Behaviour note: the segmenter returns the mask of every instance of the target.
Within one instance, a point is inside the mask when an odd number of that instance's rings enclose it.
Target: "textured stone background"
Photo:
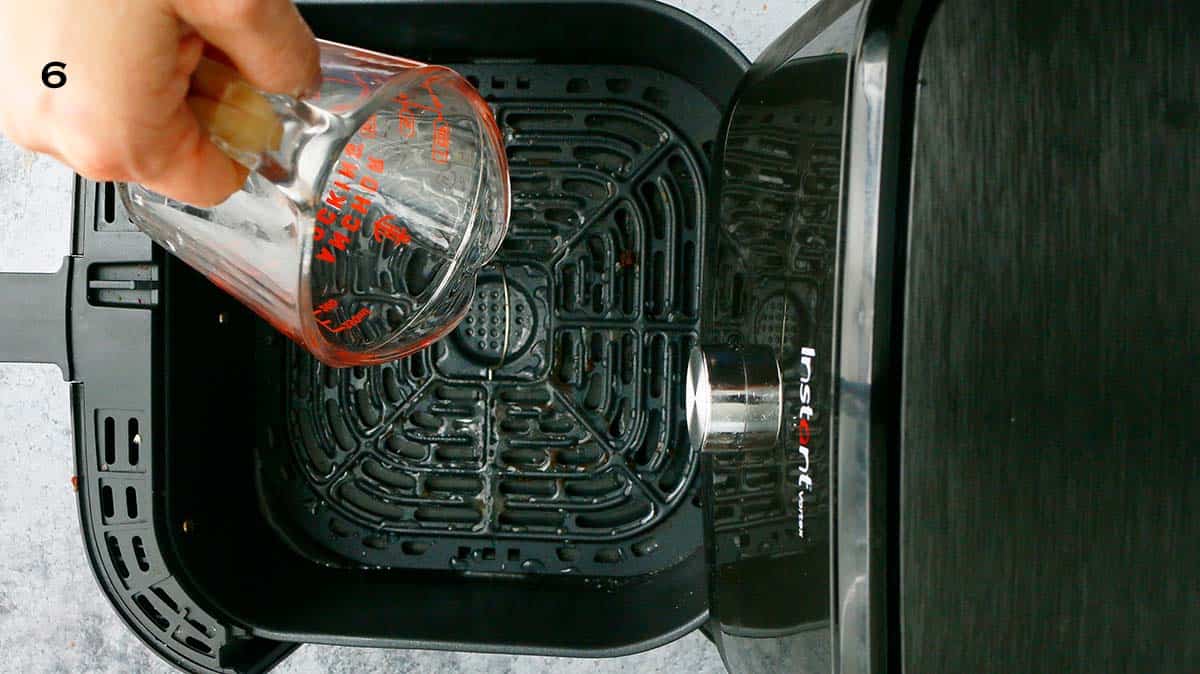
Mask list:
[[[73,456],[67,388],[55,366],[0,364],[0,672],[168,672],[172,669],[153,655],[124,626],[97,587],[85,557],[70,478],[73,473]],[[532,674],[543,672],[723,672],[716,650],[697,632],[676,642],[642,654],[617,659],[595,660],[348,648],[307,645],[299,649],[275,671],[291,673],[328,672],[432,672],[481,671]],[[71,173],[55,161],[23,151],[0,136],[0,271],[54,271],[68,248]],[[776,36],[816,0],[668,0],[720,30],[752,59]]]

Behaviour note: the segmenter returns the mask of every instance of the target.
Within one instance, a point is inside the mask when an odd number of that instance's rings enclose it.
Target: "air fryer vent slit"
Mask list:
[[[151,622],[160,630],[165,630],[170,626],[170,622],[158,610],[144,594],[135,596],[135,602]]]
[[[126,580],[130,578],[130,572],[123,557],[118,540],[116,537],[110,535],[105,538],[111,562],[118,575],[122,580]]]

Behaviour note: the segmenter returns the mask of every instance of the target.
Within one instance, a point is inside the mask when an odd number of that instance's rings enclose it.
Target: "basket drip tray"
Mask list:
[[[697,339],[705,170],[690,140],[642,106],[612,101],[507,100],[493,103],[507,142],[513,193],[511,231],[493,262],[480,276],[470,311],[455,332],[423,352],[379,367],[339,369],[325,367],[294,346],[287,346],[283,412],[261,451],[259,480],[265,509],[273,525],[309,556],[336,565],[630,576],[665,568],[694,551],[701,541],[699,509],[693,500],[698,457],[690,448],[684,421],[682,383],[687,354]]]

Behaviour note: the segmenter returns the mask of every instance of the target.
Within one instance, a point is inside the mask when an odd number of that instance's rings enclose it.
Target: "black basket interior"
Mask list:
[[[697,495],[697,457],[688,444],[682,409],[683,368],[697,334],[709,147],[719,119],[718,105],[682,78],[641,66],[568,66],[527,63],[456,64],[493,104],[508,139],[514,195],[511,235],[481,278],[469,316],[455,332],[423,353],[374,368],[329,369],[316,362],[174,258],[165,255],[161,330],[167,438],[164,535],[191,589],[255,635],[286,640],[607,655],[649,647],[694,629],[706,616],[702,521]]]
[[[697,549],[699,510],[691,500],[698,457],[689,447],[683,413],[682,370],[697,333],[705,165],[697,151],[703,139],[688,136],[655,109],[673,96],[701,100],[683,84],[637,68],[603,79],[570,67],[458,66],[471,81],[488,92],[506,138],[514,196],[511,230],[500,253],[479,277],[475,298],[463,323],[445,339],[406,359],[373,368],[334,369],[323,366],[297,347],[279,348],[269,331],[260,340],[261,381],[276,383],[264,397],[263,417],[276,420],[262,427],[260,478],[264,506],[277,529],[305,555],[335,565],[629,577],[658,571]],[[569,100],[593,89],[609,95],[636,92],[642,104],[616,100]],[[544,97],[553,90],[568,93],[568,99]]]

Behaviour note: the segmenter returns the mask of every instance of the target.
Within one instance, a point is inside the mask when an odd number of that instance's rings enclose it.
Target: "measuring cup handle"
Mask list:
[[[217,141],[217,145],[233,159],[240,161],[239,154],[256,156],[264,152],[278,150],[282,141],[283,124],[265,96],[240,77],[235,70],[211,59],[202,58],[193,76],[187,102],[202,127]]]

